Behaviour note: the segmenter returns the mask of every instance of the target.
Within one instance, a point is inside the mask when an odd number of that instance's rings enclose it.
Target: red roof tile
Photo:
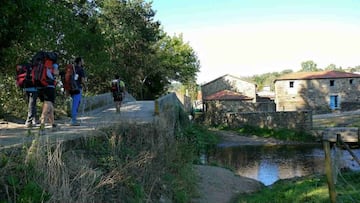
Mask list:
[[[251,98],[241,94],[241,93],[228,90],[223,90],[221,91],[220,91],[211,95],[207,96],[204,100],[210,101],[211,100],[251,100],[254,98]]]
[[[318,72],[299,72],[287,74],[280,77],[275,80],[300,80],[319,79],[346,78],[360,78],[360,74],[351,73],[347,72],[335,71],[320,71]]]

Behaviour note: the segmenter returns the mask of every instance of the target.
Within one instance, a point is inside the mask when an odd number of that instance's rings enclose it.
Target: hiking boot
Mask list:
[[[56,124],[52,124],[52,131],[56,131],[58,129],[58,125]]]
[[[75,123],[71,123],[70,126],[80,126],[80,123],[76,122]]]
[[[27,123],[26,122],[25,127],[30,128],[34,127],[33,126],[33,124],[31,123]]]
[[[35,119],[27,119],[25,123],[25,127],[31,128],[32,127],[36,127],[37,124]]]

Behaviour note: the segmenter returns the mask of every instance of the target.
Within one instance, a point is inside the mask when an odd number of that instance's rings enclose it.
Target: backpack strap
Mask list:
[[[75,75],[76,73],[75,66],[72,64],[73,72]]]

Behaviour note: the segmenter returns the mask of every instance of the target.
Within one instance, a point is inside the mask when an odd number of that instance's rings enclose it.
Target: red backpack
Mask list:
[[[34,84],[32,78],[32,68],[31,64],[21,64],[16,66],[16,85],[21,88],[25,88],[34,87]]]
[[[54,74],[54,70],[53,65],[57,60],[57,54],[53,52],[45,52],[41,51],[36,54],[35,55],[32,60],[33,67],[32,72],[32,76],[33,82],[36,87],[46,87],[49,85],[56,85],[56,82],[54,78],[49,78],[47,75],[47,71],[50,70],[51,74]]]
[[[63,80],[63,84],[65,91],[69,94],[79,94],[80,92],[80,88],[76,80],[75,79],[75,73],[76,75],[75,66],[72,64],[68,64],[65,68],[65,75]]]
[[[115,79],[111,81],[111,92],[116,93],[120,92],[120,88],[119,81],[116,79]]]

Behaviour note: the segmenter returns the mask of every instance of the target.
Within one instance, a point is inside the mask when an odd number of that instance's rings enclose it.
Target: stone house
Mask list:
[[[206,98],[215,93],[219,92],[223,90],[229,90],[229,91],[237,93],[247,97],[247,98],[251,98],[252,102],[256,102],[256,85],[242,80],[238,77],[231,75],[227,74],[223,76],[222,76],[211,81],[201,86],[202,96],[203,100],[206,100]]]
[[[257,102],[257,100],[261,98],[257,96],[256,91],[256,85],[250,82],[244,81],[237,77],[227,74],[209,82],[201,86],[203,105],[203,109],[209,114],[228,112],[243,112],[266,111],[275,111],[274,103],[271,101],[265,101]]]
[[[360,108],[360,74],[336,71],[321,71],[317,72],[300,72],[287,74],[278,78],[274,81],[275,85],[275,95],[276,111],[290,111],[309,110],[317,112],[317,113],[328,112],[332,110],[352,110]]]

